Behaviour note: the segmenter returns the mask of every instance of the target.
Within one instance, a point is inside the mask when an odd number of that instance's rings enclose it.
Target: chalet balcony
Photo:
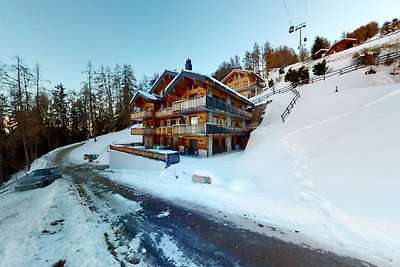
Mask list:
[[[193,125],[174,125],[172,128],[172,135],[210,135],[214,134],[225,135],[247,135],[254,129],[247,127],[239,127],[206,123],[207,124]]]
[[[206,135],[206,129],[205,124],[199,125],[185,125],[179,124],[181,125],[174,125],[172,128],[172,133],[175,135]]]
[[[206,124],[206,133],[207,135],[212,134],[231,135],[247,135],[255,128],[245,127],[239,127],[223,125],[213,124]]]
[[[137,112],[132,112],[131,115],[131,119],[132,121],[137,120],[146,119],[144,118],[149,118],[153,117],[153,112],[149,111],[141,111]]]
[[[131,135],[153,135],[154,133],[154,129],[152,128],[131,128]]]
[[[191,99],[187,99],[175,102],[171,105],[174,112],[185,113],[193,111],[210,110],[219,111],[219,112],[232,114],[234,116],[249,120],[252,118],[252,114],[244,110],[240,109],[218,99],[207,96],[196,97]]]
[[[161,110],[156,111],[154,114],[156,118],[162,118],[171,117],[175,115],[176,115],[173,111],[172,107],[168,108]]]
[[[206,108],[206,96],[199,96],[201,97],[196,97],[194,98],[181,100],[176,102],[172,103],[172,108],[174,112],[179,112],[191,110],[197,110],[201,108]]]
[[[173,130],[172,132],[173,127],[171,126],[166,126],[162,127],[158,127],[154,129],[155,134],[160,135],[172,135]]]

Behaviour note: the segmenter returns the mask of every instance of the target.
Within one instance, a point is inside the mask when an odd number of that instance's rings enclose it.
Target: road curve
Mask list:
[[[277,238],[241,228],[228,221],[215,217],[203,212],[184,208],[173,203],[153,197],[115,183],[106,178],[98,168],[89,165],[79,166],[70,165],[63,159],[73,147],[59,152],[53,159],[53,163],[63,166],[64,172],[78,188],[83,199],[87,200],[87,204],[92,210],[103,213],[104,222],[113,224],[121,246],[128,244],[135,239],[139,239],[139,248],[129,258],[119,255],[115,256],[120,262],[122,267],[130,262],[136,263],[141,262],[151,266],[295,266],[374,266],[361,260],[346,257],[342,257],[330,252],[315,249],[283,241]],[[117,194],[134,203],[139,203],[140,209],[133,212],[126,211],[126,204],[118,201],[110,201],[111,197]],[[166,242],[174,247],[173,255],[164,248]],[[268,227],[263,225],[259,227]]]

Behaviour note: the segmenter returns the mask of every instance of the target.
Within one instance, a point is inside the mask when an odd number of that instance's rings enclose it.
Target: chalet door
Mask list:
[[[175,150],[175,145],[174,138],[170,138],[170,148],[171,150]]]
[[[221,142],[222,140],[222,152],[226,152],[227,150],[226,142],[226,138],[222,138]]]
[[[193,154],[197,154],[198,148],[198,140],[196,139],[189,139],[190,144],[189,153],[193,155]]]
[[[212,148],[212,152],[213,156],[215,154],[221,153],[220,151],[219,142],[219,138],[214,138],[213,141]]]

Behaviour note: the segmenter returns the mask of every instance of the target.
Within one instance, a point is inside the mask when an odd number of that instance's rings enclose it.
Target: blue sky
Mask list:
[[[113,67],[116,63],[123,64],[131,64],[138,79],[147,74],[159,73],[166,69],[183,69],[186,58],[191,58],[194,70],[211,75],[221,62],[236,54],[241,57],[246,50],[251,50],[255,42],[263,43],[268,40],[273,46],[287,45],[297,49],[299,32],[288,34],[289,20],[283,0],[249,0],[245,1],[233,0],[180,0],[129,1],[81,0],[58,1],[50,0],[0,0],[0,61],[11,65],[14,56],[19,55],[31,68],[38,62],[42,70],[43,78],[53,83],[45,85],[50,89],[61,81],[68,89],[79,89],[84,78],[82,72],[90,59],[96,69],[102,65]],[[308,39],[307,48],[311,46],[316,35],[321,35],[332,41],[339,39],[343,31],[351,31],[360,26],[374,20],[381,24],[385,21],[399,16],[400,1],[390,0],[381,1],[373,0],[345,1],[307,0],[285,0],[293,25],[306,21],[307,25],[305,32]]]

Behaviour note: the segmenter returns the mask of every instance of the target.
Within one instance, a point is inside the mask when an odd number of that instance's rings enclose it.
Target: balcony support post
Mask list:
[[[212,136],[207,136],[207,143],[208,157],[211,157],[212,156],[213,146],[213,140]]]
[[[229,134],[226,138],[226,144],[227,152],[230,152],[232,149],[232,136],[230,135]]]

